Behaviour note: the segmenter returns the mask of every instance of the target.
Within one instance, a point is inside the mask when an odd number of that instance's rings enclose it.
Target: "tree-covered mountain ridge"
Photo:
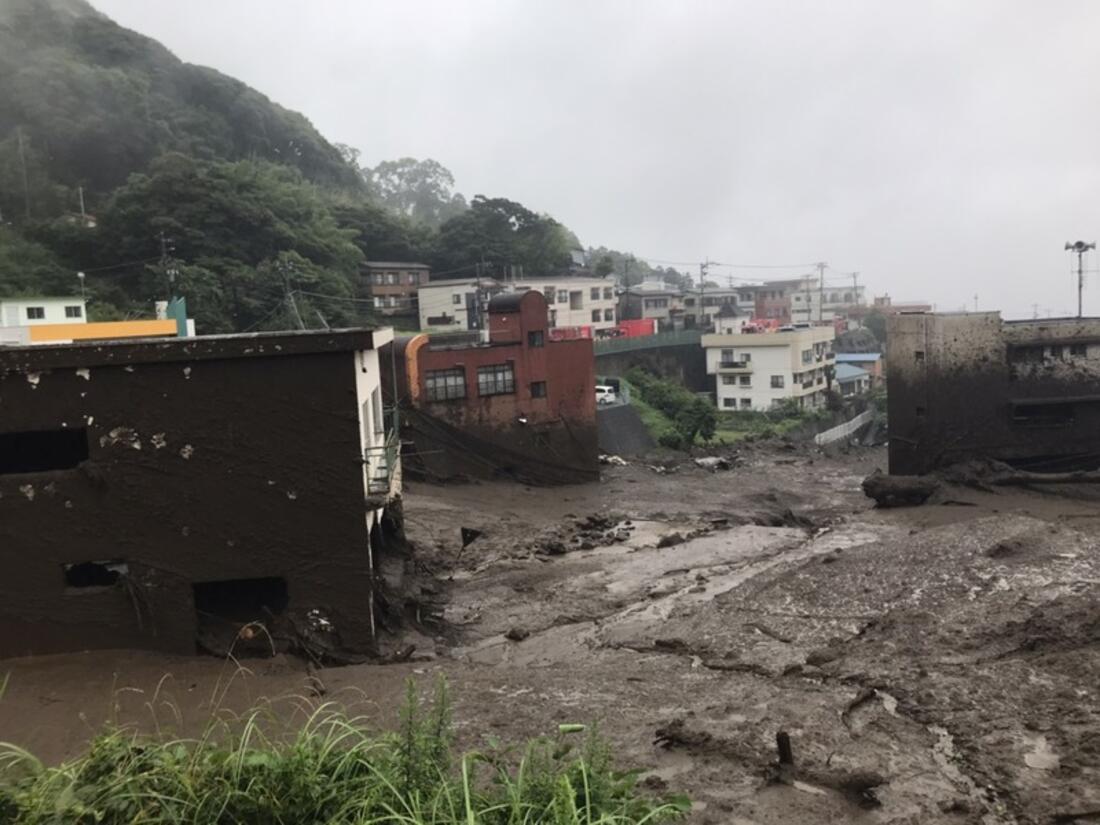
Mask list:
[[[450,172],[436,161],[404,158],[361,169],[358,150],[328,142],[303,115],[283,108],[249,86],[215,70],[183,62],[157,41],[120,26],[82,0],[0,0],[0,294],[70,294],[77,288],[76,271],[84,271],[93,319],[148,315],[152,301],[174,294],[184,295],[202,333],[285,327],[302,317],[307,325],[370,323],[373,311],[358,290],[358,273],[364,259],[419,260],[448,275],[472,272],[475,265],[539,277],[558,273],[567,266],[578,239],[557,221],[506,198],[459,195]],[[299,304],[291,313],[289,295]]]

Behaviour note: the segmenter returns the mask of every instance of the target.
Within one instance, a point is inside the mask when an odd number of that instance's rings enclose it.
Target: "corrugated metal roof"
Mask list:
[[[871,353],[836,353],[836,362],[864,362],[876,360],[882,357],[881,353],[875,352]]]
[[[868,371],[843,363],[838,363],[835,368],[835,373],[837,381],[841,383],[846,383],[869,375]]]

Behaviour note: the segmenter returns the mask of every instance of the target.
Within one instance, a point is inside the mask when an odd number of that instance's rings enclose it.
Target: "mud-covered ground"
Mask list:
[[[993,492],[951,488],[923,507],[876,511],[860,491],[861,478],[886,462],[881,449],[831,456],[804,449],[748,448],[729,472],[694,467],[607,466],[601,484],[543,490],[496,482],[446,487],[413,484],[404,498],[407,526],[422,587],[421,628],[394,643],[417,647],[406,663],[309,670],[296,659],[248,660],[244,672],[230,662],[118,652],[0,662],[9,684],[0,701],[0,736],[56,760],[76,751],[104,718],[193,732],[215,707],[227,714],[261,698],[300,695],[346,702],[382,726],[391,723],[408,675],[449,677],[463,745],[515,740],[551,731],[561,722],[596,722],[625,762],[648,771],[647,786],[687,792],[697,803],[693,821],[720,823],[998,823],[1100,821],[1100,506],[1091,487]],[[775,770],[778,731],[790,733],[794,769]],[[482,533],[462,550],[461,527]],[[386,573],[399,585],[404,571],[392,561]]]

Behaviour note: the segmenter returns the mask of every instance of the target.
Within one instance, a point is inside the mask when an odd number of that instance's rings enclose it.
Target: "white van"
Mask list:
[[[597,405],[609,405],[617,402],[617,395],[614,387],[609,385],[596,385],[595,389],[596,393]]]

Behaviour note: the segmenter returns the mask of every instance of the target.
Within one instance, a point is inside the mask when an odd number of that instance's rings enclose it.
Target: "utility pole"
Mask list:
[[[825,288],[825,277],[824,273],[827,265],[825,262],[820,262],[816,264],[819,274],[819,305],[818,320],[820,323],[823,319],[823,311]]]
[[[170,253],[175,249],[171,246],[172,240],[166,236],[163,230],[159,233],[159,239],[161,251],[160,262],[161,271],[166,280],[167,293],[166,297],[170,302],[173,297],[175,275],[179,274],[170,257]]]
[[[860,273],[858,272],[851,272],[853,283],[853,299],[852,303],[858,306],[863,304],[859,297],[858,277]]]
[[[86,216],[83,186],[78,186],[79,203],[82,226],[84,226],[86,222]]]
[[[29,221],[31,217],[31,211],[29,191],[29,181],[25,155],[22,127],[17,127],[16,132],[19,156],[21,165],[25,204],[25,217]]]
[[[1065,246],[1065,250],[1075,252],[1078,257],[1078,281],[1077,285],[1078,301],[1078,305],[1077,318],[1083,317],[1083,277],[1084,273],[1083,264],[1083,257],[1087,250],[1096,248],[1096,242],[1089,243],[1079,240],[1075,242],[1066,242]]]
[[[707,274],[710,265],[709,256],[704,262],[700,264],[700,320],[704,326],[706,323],[705,293]]]
[[[973,297],[974,299],[974,311],[978,313],[978,303],[979,297],[976,293]]]
[[[298,329],[304,330],[306,326],[297,306],[294,294],[290,287],[289,271],[292,268],[283,261],[277,261],[275,266],[283,277],[285,297],[291,316],[295,319]]]
[[[1038,319],[1039,315],[1039,306],[1036,302],[1032,304],[1033,314],[1033,319]]]

